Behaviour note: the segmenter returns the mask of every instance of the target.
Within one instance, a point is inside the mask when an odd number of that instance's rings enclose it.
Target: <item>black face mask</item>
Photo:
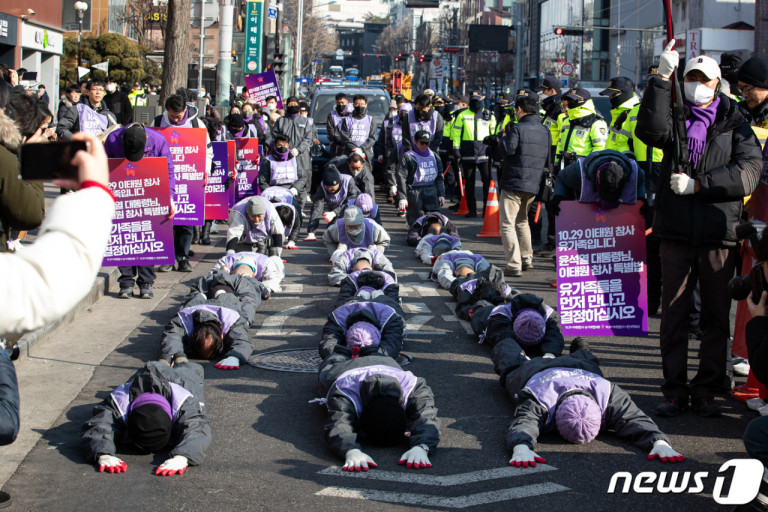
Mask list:
[[[469,107],[469,108],[472,112],[476,112],[478,109],[482,108],[482,100],[472,99],[474,100],[470,100]]]
[[[429,109],[425,108],[425,109],[418,111],[416,111],[416,116],[418,120],[423,121],[427,121],[430,117],[431,113]]]
[[[299,113],[299,106],[294,105],[292,106],[287,106],[286,109],[286,114],[290,115],[294,115]]]
[[[364,115],[366,111],[366,107],[364,106],[358,106],[354,107],[354,114],[359,117]]]
[[[336,105],[335,108],[336,112],[340,115],[342,115],[343,114],[346,107],[345,105]]]
[[[609,98],[610,103],[612,108],[616,108],[622,104],[630,99],[633,95],[633,91],[628,91],[624,92],[621,92]]]

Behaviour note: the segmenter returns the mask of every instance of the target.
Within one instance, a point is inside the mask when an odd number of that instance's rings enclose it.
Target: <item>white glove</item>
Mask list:
[[[298,149],[294,148],[290,150],[290,152],[295,158],[299,153]]]
[[[286,245],[286,248],[289,249],[296,249],[297,247],[294,241],[293,240],[289,240]]]
[[[666,79],[668,79],[679,65],[679,53],[673,49],[675,44],[675,40],[671,39],[660,56],[659,65],[657,71],[658,75]]]
[[[304,240],[305,241],[316,241],[317,239],[314,233],[312,232],[310,232]]]
[[[323,214],[323,218],[327,221],[325,222],[331,223],[336,216],[337,215],[333,212],[327,212]]]
[[[333,252],[337,252],[341,253],[345,252],[348,248],[346,244],[342,243],[339,243],[337,246],[336,250]]]
[[[214,365],[216,368],[224,370],[235,370],[240,368],[240,362],[238,358],[234,356],[229,356]]]
[[[428,453],[420,446],[415,446],[403,454],[397,464],[406,464],[406,468],[421,469],[430,468],[432,466],[428,458]]]
[[[654,444],[652,449],[648,456],[648,460],[651,460],[657,457],[664,463],[668,462],[671,463],[675,463],[684,461],[685,457],[671,448],[671,447],[665,440],[657,440]]]
[[[179,455],[177,455],[172,458],[167,460],[156,470],[155,475],[170,476],[177,474],[183,475],[188,465],[188,461],[186,457]]]
[[[234,254],[235,254],[235,250],[231,249],[227,250],[226,253],[227,255]]]
[[[297,196],[298,194],[298,190],[296,188],[292,187],[289,190],[293,196]]]
[[[694,193],[694,188],[695,180],[691,178],[687,175],[682,173],[673,173],[670,178],[670,186],[673,192],[679,195],[690,195]]]
[[[127,472],[127,464],[120,459],[114,456],[106,454],[103,454],[98,457],[98,463],[100,472],[118,473]]]
[[[401,212],[406,210],[408,206],[408,201],[403,199],[398,202],[398,208]]]
[[[444,197],[439,197],[438,200],[439,205],[441,208],[444,207],[445,199]]]
[[[389,195],[392,195],[390,196],[395,197],[397,194],[397,187],[395,186],[391,186],[389,190]]]
[[[514,446],[513,455],[509,463],[510,466],[521,467],[525,468],[529,467],[535,467],[537,462],[542,464],[546,464],[546,460],[539,456],[532,450],[523,444]]]
[[[371,293],[366,290],[362,290],[357,293],[357,297],[358,297],[362,298],[366,300],[370,300],[371,298]]]
[[[382,290],[374,290],[370,295],[372,299],[374,299],[385,294],[384,293]]]
[[[344,466],[342,467],[342,471],[354,471],[358,472],[362,471],[367,472],[370,467],[375,469],[376,465],[372,458],[361,451],[357,449],[352,449],[346,452],[346,458]]]
[[[543,356],[543,358],[555,358],[554,354],[550,353],[545,353]]]
[[[358,148],[356,148],[352,153],[353,155],[357,155],[364,159],[365,160],[366,160],[366,156],[362,149]]]

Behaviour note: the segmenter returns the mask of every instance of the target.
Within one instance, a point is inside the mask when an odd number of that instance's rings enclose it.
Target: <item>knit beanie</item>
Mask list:
[[[141,393],[131,404],[127,424],[129,437],[138,448],[145,452],[154,453],[163,449],[168,443],[170,439],[172,426],[172,416],[170,404],[163,395],[156,393]]]
[[[375,444],[382,446],[391,446],[403,441],[407,426],[407,422],[404,410],[398,398],[391,396],[378,396],[370,400],[363,408],[361,416],[361,426],[368,439]]]
[[[334,167],[328,167],[323,173],[322,180],[323,186],[332,186],[339,185],[341,181],[341,175],[339,171]]]
[[[381,333],[375,326],[368,322],[361,321],[353,324],[348,330],[346,334],[346,342],[348,347],[356,347],[379,346],[381,339]]]
[[[373,208],[373,201],[370,195],[366,193],[363,193],[358,196],[355,201],[354,205],[361,209],[364,215],[370,214]]]
[[[250,215],[262,215],[266,214],[266,206],[265,202],[261,197],[257,196],[252,196],[249,200],[246,207],[246,213]]]
[[[593,440],[599,433],[602,421],[602,416],[600,408],[593,398],[582,393],[578,393],[565,397],[556,408],[555,419],[558,430],[564,439],[573,443],[585,444]]]
[[[544,334],[546,325],[545,320],[541,313],[531,308],[525,308],[518,312],[515,316],[513,323],[513,329],[516,337],[520,344],[528,347],[537,345],[542,339]]]
[[[364,217],[362,211],[356,206],[351,206],[346,209],[344,213],[344,222],[346,226],[355,225],[360,225],[364,223]]]
[[[768,89],[768,61],[758,56],[754,56],[749,59],[743,64],[738,73],[738,80],[759,88]]]

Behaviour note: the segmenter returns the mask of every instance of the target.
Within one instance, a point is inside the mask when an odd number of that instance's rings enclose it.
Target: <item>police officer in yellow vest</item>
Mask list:
[[[768,134],[768,61],[756,56],[746,61],[739,70],[738,79],[739,88],[744,98],[744,103],[752,119],[753,130],[756,134],[763,150],[763,158],[764,162],[768,161],[768,145],[766,141]],[[766,179],[765,172],[762,179]]]
[[[626,77],[615,77],[611,79],[608,87],[599,93],[602,96],[608,96],[611,106],[611,120],[609,126],[609,135],[605,148],[621,152],[625,152],[630,150],[630,143],[631,133],[622,127],[632,108],[640,103],[639,97],[634,92],[635,87],[633,81]]]
[[[587,156],[594,151],[605,149],[608,133],[608,127],[601,115],[597,113],[589,92],[582,88],[572,88],[562,97],[567,110],[567,118],[561,126],[556,157],[556,168],[562,167],[574,162],[578,156]]]
[[[147,95],[145,91],[141,82],[135,82],[132,90],[128,95],[130,102],[133,107],[140,106],[147,106]]]
[[[468,108],[469,100],[469,96],[461,96],[457,98],[453,98],[449,96],[448,99],[453,102],[453,105],[447,104],[443,111],[444,125],[443,138],[441,142],[441,148],[445,148],[445,155],[442,161],[444,169],[448,171],[445,175],[444,180],[446,188],[446,198],[458,201],[453,205],[448,208],[456,212],[460,206],[460,192],[458,189],[458,178],[459,168],[455,161],[449,168],[449,159],[453,159],[453,148],[452,133],[453,127],[456,117]]]
[[[541,108],[544,112],[542,116],[542,123],[549,129],[552,136],[552,160],[555,161],[555,154],[560,132],[561,124],[566,117],[562,107],[562,102],[560,82],[554,78],[545,78],[540,86],[535,89],[539,97]]]
[[[488,137],[496,133],[496,121],[491,112],[484,108],[484,96],[478,92],[473,92],[469,100],[469,108],[457,115],[454,122],[451,136],[453,148],[454,159],[461,162],[465,183],[465,191],[469,212],[465,217],[470,218],[477,217],[477,204],[475,194],[475,182],[476,170],[480,172],[483,185],[483,203],[487,200],[490,182],[489,158],[487,154],[487,146],[483,141]]]

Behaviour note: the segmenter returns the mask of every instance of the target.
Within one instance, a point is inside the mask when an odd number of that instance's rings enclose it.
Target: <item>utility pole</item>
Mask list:
[[[524,6],[522,1],[518,0],[515,4],[516,9],[515,16],[515,47],[515,88],[518,89],[523,88],[524,75],[523,70],[523,60],[525,49],[524,40],[525,42],[525,31],[523,23],[523,18]]]
[[[621,13],[620,4],[621,6],[621,0],[616,0],[617,6],[617,21],[616,25],[620,28],[617,32],[617,41],[616,66],[616,76],[621,76],[620,66],[621,50],[621,21],[620,17]]]
[[[229,101],[229,86],[231,82],[232,40],[234,9],[233,0],[221,0],[219,19],[220,26],[219,39],[219,52],[217,70],[216,105],[223,105],[225,101]]]
[[[204,10],[204,4],[201,3],[200,35],[199,50],[199,62],[198,85],[198,91],[202,86],[203,78],[204,56],[205,23]]]
[[[304,7],[304,0],[298,0],[298,16],[296,48],[296,52],[294,56],[293,67],[294,67],[293,74],[294,79],[292,86],[292,91],[295,96],[298,90],[298,84],[295,79],[300,77],[301,71],[303,29]]]

